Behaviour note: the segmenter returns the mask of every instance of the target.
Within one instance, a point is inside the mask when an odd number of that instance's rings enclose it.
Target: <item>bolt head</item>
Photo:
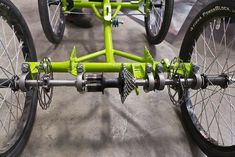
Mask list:
[[[160,73],[163,71],[163,67],[162,64],[158,64],[157,67],[157,72]]]
[[[23,63],[21,67],[22,72],[25,73],[29,72],[29,64],[25,63]]]
[[[193,65],[192,68],[193,73],[198,73],[200,69],[200,67],[196,65]]]
[[[79,64],[77,68],[78,73],[82,73],[83,71],[83,65],[81,64]]]
[[[151,64],[147,64],[147,65],[146,69],[147,73],[151,73],[152,71],[152,65]]]

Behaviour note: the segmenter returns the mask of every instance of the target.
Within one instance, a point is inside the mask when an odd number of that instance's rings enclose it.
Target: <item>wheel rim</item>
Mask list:
[[[50,23],[52,30],[55,34],[59,34],[61,33],[61,29],[60,29],[64,23],[64,21],[61,5],[61,1],[59,0],[47,0],[48,8],[48,14]]]
[[[149,14],[149,20],[148,25],[150,32],[151,35],[153,36],[157,36],[159,32],[160,31],[162,26],[163,20],[165,9],[165,0],[151,0],[151,6]]]
[[[186,103],[187,110],[192,121],[194,125],[200,134],[208,141],[218,146],[227,147],[235,145],[235,84],[231,83],[227,88],[223,88],[219,86],[208,86],[207,88],[198,90],[188,90]],[[207,75],[222,75],[226,74],[231,80],[235,78],[235,65],[234,61],[235,57],[235,32],[234,17],[219,17],[221,18],[216,18],[207,23],[203,28],[201,34],[193,47],[193,52],[191,56],[191,62],[196,65],[200,66],[200,73]]]
[[[28,117],[30,113],[30,107],[25,105],[25,99],[29,93],[23,93],[19,91],[14,91],[10,88],[0,88],[0,153],[3,153],[10,149],[17,141],[22,134],[26,125]],[[24,61],[23,53],[22,52],[23,42],[18,40],[17,36],[15,34],[14,26],[10,27],[2,17],[0,17],[0,48],[0,78],[9,79],[9,80],[13,78],[13,76],[20,74],[20,66]],[[26,54],[25,58],[29,57]]]

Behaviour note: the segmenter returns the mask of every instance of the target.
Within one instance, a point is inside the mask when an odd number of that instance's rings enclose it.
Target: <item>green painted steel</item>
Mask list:
[[[96,16],[103,22],[104,28],[104,50],[99,50],[101,51],[91,53],[83,56],[77,57],[77,51],[75,47],[73,49],[69,60],[61,62],[50,62],[51,71],[54,72],[70,73],[77,77],[78,65],[82,65],[84,72],[91,72],[114,73],[119,73],[124,65],[133,75],[137,79],[146,78],[146,67],[150,65],[153,67],[153,72],[155,76],[159,69],[162,69],[162,72],[173,72],[183,76],[187,75],[188,76],[192,76],[192,67],[191,63],[182,63],[176,59],[176,62],[172,63],[167,59],[164,59],[159,62],[155,61],[148,49],[145,46],[143,57],[138,56],[119,50],[113,49],[112,30],[111,25],[113,18],[115,18],[122,7],[123,8],[137,10],[139,9],[139,5],[142,0],[129,2],[110,2],[110,0],[105,0],[102,2],[89,2],[78,0],[73,0],[74,4],[74,9],[83,8],[92,8]],[[28,62],[30,68],[31,76],[33,76],[39,72],[38,68],[41,63],[39,62]],[[127,63],[115,63],[115,55],[131,60],[133,62]],[[97,58],[101,56],[106,56],[106,62],[88,62],[91,60]],[[145,0],[145,13],[148,13],[150,5],[150,0]],[[67,0],[62,0],[62,6],[64,11],[70,11],[67,8]],[[101,12],[96,8],[101,8],[102,10]],[[116,9],[114,13],[111,10]]]
[[[150,12],[150,8],[151,4],[150,5],[150,0],[145,0],[144,10],[145,14],[149,15],[147,14]]]
[[[145,72],[146,68],[146,64],[133,64],[132,67],[132,71],[131,71],[136,79],[139,79],[147,77],[146,76],[146,70]],[[156,63],[156,67],[157,65],[159,63]],[[154,64],[153,67],[155,67]]]
[[[113,18],[115,18],[120,10],[121,10],[122,6],[120,5],[118,5],[112,17]]]
[[[129,53],[118,50],[114,50],[114,54],[118,56],[120,56],[127,59],[139,62],[145,62],[145,59],[143,58]]]
[[[90,2],[84,1],[74,0],[74,8],[72,9],[87,8],[92,8],[92,5],[95,5],[96,8],[103,8],[103,2]],[[121,6],[123,8],[133,10],[138,10],[139,6],[141,1],[137,1],[137,3],[135,2],[110,2],[111,7],[114,8],[118,8],[116,7]]]
[[[67,11],[67,0],[62,0],[62,7],[63,11]]]
[[[106,57],[107,62],[111,62],[111,63],[115,62],[114,58],[113,45],[112,36],[111,25],[111,21],[104,21],[104,41]]]
[[[84,62],[86,63],[81,62],[77,62],[80,58],[72,57],[71,56],[70,60],[62,62],[51,62],[51,71],[53,72],[57,72],[70,73],[75,76],[77,76],[77,69],[78,65],[82,65],[84,73],[85,72],[96,72],[113,73],[117,73],[121,71],[123,65],[132,73],[134,74],[135,78],[145,78],[146,72],[146,66],[150,64],[153,68],[153,73],[156,74],[157,72],[158,67],[161,66],[162,70],[162,72],[174,72],[182,76],[192,76],[192,67],[191,63],[183,63],[167,64],[163,63],[166,61],[162,60],[161,62],[154,61],[153,63],[137,63],[139,62],[133,63],[116,63],[96,62]],[[30,70],[32,75],[37,74],[38,72],[38,68],[40,64],[40,62],[27,62],[30,66]]]
[[[94,59],[103,55],[105,55],[105,50],[100,50],[102,51],[95,52],[82,56],[78,58],[77,57],[77,49],[74,47],[71,54],[70,59],[71,60],[75,61],[76,62],[83,62],[88,61]]]
[[[114,50],[113,48],[112,33],[111,25],[112,19],[116,17],[121,8],[123,8],[137,10],[139,9],[139,5],[142,1],[142,0],[127,2],[110,2],[110,0],[105,0],[102,2],[93,2],[78,0],[73,0],[73,7],[70,11],[74,9],[83,8],[92,8],[95,14],[99,19],[103,21],[104,29],[104,50],[91,54],[77,58],[77,62],[81,62],[89,60],[100,56],[104,54],[105,52],[106,60],[109,63],[114,63],[115,59],[114,55],[118,55],[128,59],[140,62],[143,62],[147,61],[146,58],[142,58],[119,50]],[[67,8],[67,0],[62,0],[63,8],[66,12]],[[103,8],[102,15],[101,15],[97,8]],[[112,15],[112,9],[114,9],[116,8],[115,12]]]
[[[103,18],[98,10],[95,5],[94,3],[92,6],[92,8],[97,18],[101,20],[102,22],[103,20]]]

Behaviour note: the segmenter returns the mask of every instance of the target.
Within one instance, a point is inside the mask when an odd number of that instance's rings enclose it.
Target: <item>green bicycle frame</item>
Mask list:
[[[82,65],[84,72],[120,72],[123,65],[131,72],[132,72],[135,78],[146,78],[146,66],[151,65],[154,73],[157,73],[158,66],[161,65],[162,67],[162,72],[167,72],[175,70],[175,64],[171,65],[169,61],[165,60],[158,62],[153,59],[147,48],[145,48],[143,58],[129,53],[114,49],[113,47],[112,32],[112,21],[117,17],[118,13],[122,8],[135,10],[139,10],[139,6],[142,0],[127,2],[110,2],[110,0],[105,0],[102,2],[90,2],[78,0],[69,1],[73,2],[72,7],[68,11],[68,0],[62,0],[62,5],[64,13],[71,11],[75,9],[84,8],[91,8],[94,12],[97,17],[103,22],[104,36],[104,49],[100,51],[91,53],[90,54],[79,57],[76,56],[77,51],[75,47],[72,52],[69,60],[62,62],[51,62],[51,67],[52,72],[68,72],[75,76],[78,74],[77,69],[78,65]],[[192,72],[190,63],[175,63],[177,64],[181,64],[184,66],[177,66],[177,73],[181,75],[185,75],[190,76]],[[40,62],[29,62],[31,74],[35,75],[34,74],[38,73],[38,67],[40,64]],[[133,63],[116,63],[115,56],[120,56],[130,60],[135,62]],[[106,62],[90,62],[88,61],[94,59],[101,56],[105,56]],[[150,1],[146,0],[145,11],[146,15],[148,12],[148,6],[150,5]],[[102,8],[102,14],[97,10]],[[112,11],[113,9],[117,9],[113,12]]]
[[[117,13],[119,12],[121,8],[124,9],[135,10],[139,10],[140,3],[141,4],[144,0],[138,0],[127,2],[121,2],[123,1],[117,2],[104,1],[102,2],[93,1],[91,2],[82,0],[62,0],[62,4],[63,10],[65,13],[69,11],[70,11],[82,8],[92,8],[97,17],[99,17],[100,19],[101,16],[98,10],[96,9],[102,9],[105,3],[110,5],[112,9],[116,9],[115,14],[114,12],[113,17],[116,17]],[[150,0],[145,0],[145,9],[145,13],[148,13],[150,5]],[[69,8],[68,5],[69,4],[71,5]],[[69,3],[68,2],[69,1]]]

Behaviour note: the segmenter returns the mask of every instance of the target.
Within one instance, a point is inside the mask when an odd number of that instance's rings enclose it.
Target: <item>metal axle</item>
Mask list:
[[[78,82],[79,81],[80,81],[87,87],[92,86],[97,87],[101,85],[102,89],[109,88],[119,88],[120,86],[120,78],[106,78],[100,75],[94,74],[95,75],[89,74],[91,75],[86,75],[86,77],[82,80],[46,80],[48,81],[40,80],[29,80],[25,79],[25,81],[21,83],[22,79],[16,79],[16,76],[15,78],[10,80],[8,79],[0,79],[0,88],[12,88],[19,89],[24,91],[24,90],[20,88],[20,84],[24,83],[27,89],[31,87],[44,86],[45,84],[50,87],[61,87],[59,86],[76,87]],[[230,84],[235,83],[235,79],[230,79],[225,76],[222,75],[218,76],[203,76],[204,75],[201,76],[203,80],[201,84],[201,88],[205,88],[205,86],[209,86],[211,85],[224,87],[229,85]],[[189,88],[193,88],[195,85],[197,81],[197,79],[193,78],[182,78],[178,79],[164,79],[164,86],[169,85],[177,85],[181,83],[181,84],[185,85]],[[150,83],[148,79],[135,79],[134,82],[136,87],[142,86],[146,86]],[[155,79],[154,81],[155,85],[159,84],[159,80]]]

